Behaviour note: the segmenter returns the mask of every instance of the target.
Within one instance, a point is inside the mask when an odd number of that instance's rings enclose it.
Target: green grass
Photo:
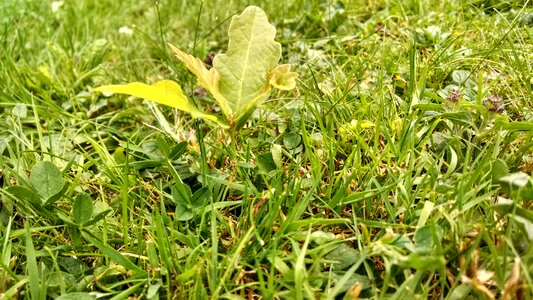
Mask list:
[[[533,229],[533,11],[531,1],[399,1],[157,1],[67,1],[54,12],[50,1],[10,0],[0,2],[0,270],[0,299],[196,299],[213,298],[236,299],[365,299],[532,299]],[[227,133],[178,112],[134,98],[96,94],[92,89],[105,84],[171,79],[181,82],[191,97],[197,87],[193,78],[169,52],[166,41],[203,58],[211,51],[226,51],[228,19],[251,3],[262,7],[278,30],[277,40],[283,44],[283,63],[291,63],[301,76],[296,91],[275,93],[231,142]],[[217,110],[211,98],[198,96],[194,99],[207,110]],[[134,30],[132,35],[118,33],[124,25]]]

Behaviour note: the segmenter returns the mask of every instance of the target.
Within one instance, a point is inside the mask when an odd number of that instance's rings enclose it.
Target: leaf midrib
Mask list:
[[[254,12],[252,25],[251,28],[250,33],[248,37],[248,43],[246,51],[246,55],[245,62],[242,69],[240,79],[238,94],[238,100],[236,108],[236,112],[240,112],[241,108],[241,104],[243,99],[242,92],[243,94],[243,85],[248,63],[250,55],[250,50],[252,43],[252,39],[254,31],[256,26],[257,12]]]

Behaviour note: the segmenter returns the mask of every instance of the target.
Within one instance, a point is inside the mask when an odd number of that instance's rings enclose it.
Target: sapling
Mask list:
[[[267,99],[273,88],[284,90],[291,90],[296,86],[297,73],[291,71],[288,64],[278,65],[281,55],[281,45],[274,40],[276,32],[275,27],[269,23],[265,12],[257,6],[249,6],[239,15],[233,16],[229,28],[229,40],[227,53],[215,55],[212,68],[208,69],[200,59],[188,54],[169,44],[174,53],[197,78],[199,84],[209,92],[221,109],[222,115],[213,114],[202,110],[185,94],[178,83],[170,80],[160,81],[152,85],[136,82],[123,85],[110,85],[99,87],[97,91],[127,94],[143,98],[175,108],[190,113],[193,118],[200,118],[231,131],[233,141],[236,130],[242,127],[258,105]]]

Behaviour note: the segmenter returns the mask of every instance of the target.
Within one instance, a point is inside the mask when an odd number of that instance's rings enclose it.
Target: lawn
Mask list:
[[[524,0],[424,0],[266,1],[222,0],[142,1],[88,0],[81,1],[5,0],[0,2],[0,280],[0,299],[527,299],[533,299],[533,2]],[[275,32],[274,48],[281,46],[280,65],[290,64],[290,69],[254,69],[265,82],[258,105],[240,106],[238,88],[222,80],[211,85],[196,79],[169,44],[199,59],[197,67],[230,76],[218,66],[239,67],[240,59],[229,60],[228,45],[237,45],[236,30],[227,32],[233,16],[241,14],[250,4],[262,8]],[[183,91],[178,100],[152,99],[152,88],[142,84],[143,97],[105,92],[103,86],[140,82],[151,85],[163,80],[174,80]],[[256,36],[265,41],[268,34],[262,30]],[[254,67],[264,60],[254,56]],[[164,81],[174,92],[177,85]]]

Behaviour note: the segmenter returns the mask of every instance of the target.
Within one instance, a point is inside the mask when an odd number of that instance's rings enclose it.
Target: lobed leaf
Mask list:
[[[215,99],[219,105],[222,111],[227,118],[231,118],[229,117],[232,116],[233,112],[228,102],[224,96],[220,93],[219,86],[220,77],[218,72],[214,67],[208,70],[202,60],[186,53],[177,48],[169,43],[170,48],[174,51],[178,59],[183,62],[190,71],[197,77],[199,84],[212,94]]]
[[[232,112],[236,115],[248,115],[247,110],[251,109],[268,95],[269,90],[267,76],[276,66],[281,56],[281,45],[273,40],[277,30],[270,24],[264,11],[255,6],[249,6],[239,15],[233,17],[229,27],[229,41],[227,53],[214,56],[213,65],[220,75],[219,89],[223,97],[227,100]]]
[[[99,87],[97,91],[127,94],[143,98],[188,112],[194,117],[212,121],[225,128],[233,127],[237,128],[242,127],[257,105],[267,98],[273,87],[284,90],[289,90],[294,88],[296,84],[297,73],[290,71],[290,65],[276,66],[281,56],[281,45],[274,40],[276,33],[275,27],[269,23],[265,12],[257,6],[249,6],[239,15],[233,17],[229,27],[229,41],[227,53],[216,55],[213,61],[213,68],[208,69],[202,60],[186,53],[170,44],[169,45],[176,55],[197,78],[200,85],[208,91],[219,105],[225,117],[225,121],[216,116],[199,110],[193,102],[187,98],[178,84],[172,81],[165,80],[152,85],[136,82],[124,85],[111,85]]]

